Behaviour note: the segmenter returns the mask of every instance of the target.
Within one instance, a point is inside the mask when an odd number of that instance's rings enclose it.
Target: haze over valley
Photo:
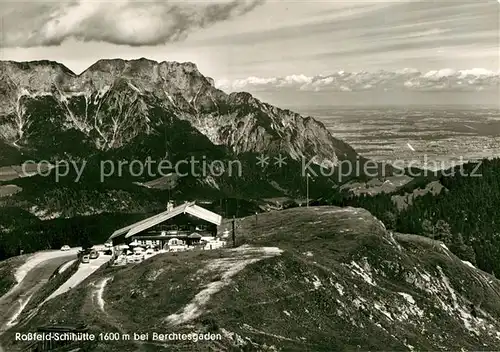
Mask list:
[[[464,162],[498,157],[500,152],[500,110],[496,108],[462,106],[453,106],[365,107],[345,107],[340,106],[322,107],[296,106],[295,110],[301,113],[317,117],[334,135],[350,144],[362,155],[373,160],[389,162],[399,162],[404,165],[411,164],[418,167],[447,168]],[[427,159],[429,165],[424,165]]]

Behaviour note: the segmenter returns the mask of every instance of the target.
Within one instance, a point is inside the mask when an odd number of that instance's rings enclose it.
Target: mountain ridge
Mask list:
[[[245,92],[226,93],[216,88],[212,78],[202,75],[194,63],[160,62],[142,58],[137,60],[107,59],[99,60],[78,75],[59,62],[45,60],[26,62],[0,61],[0,144],[1,148],[0,166],[21,165],[26,159],[37,161],[86,163],[85,172],[75,185],[73,171],[62,181],[40,176],[0,184],[20,187],[23,191],[0,199],[0,206],[19,207],[35,214],[41,212],[50,217],[62,214],[66,217],[89,214],[89,208],[96,214],[103,211],[136,211],[135,206],[125,210],[120,202],[128,203],[128,198],[142,197],[141,187],[161,178],[162,174],[133,176],[129,165],[102,183],[102,162],[111,161],[116,168],[120,161],[139,161],[143,167],[149,158],[156,165],[165,160],[176,166],[193,157],[198,163],[168,191],[150,192],[152,204],[162,199],[209,199],[232,198],[259,199],[278,197],[304,198],[306,193],[305,173],[313,169],[319,176],[310,186],[310,194],[333,191],[332,186],[344,177],[342,161],[347,160],[350,164],[368,162],[350,146],[334,137],[324,125],[313,118],[265,103]],[[235,161],[241,164],[239,173],[217,175],[203,171],[205,161],[210,166],[222,162],[225,166]],[[115,198],[110,206],[103,209],[96,192],[113,193],[117,190],[127,193],[123,199]],[[60,195],[63,189],[89,202],[80,209]],[[277,165],[274,158],[282,158],[284,165]],[[257,163],[263,156],[265,163]],[[321,173],[324,166],[327,176]]]
[[[27,62],[1,61],[3,83],[1,89],[7,98],[0,102],[0,126],[4,131],[0,136],[5,141],[14,145],[29,144],[27,136],[32,123],[29,116],[34,99],[60,116],[65,128],[83,132],[98,149],[113,149],[125,143],[116,138],[123,134],[125,139],[137,135],[139,131],[162,123],[154,120],[147,108],[157,107],[189,122],[216,145],[227,145],[237,154],[248,152],[264,152],[268,150],[284,151],[293,159],[297,160],[303,157],[326,160],[335,164],[341,159],[353,159],[357,154],[347,144],[335,139],[323,124],[310,117],[304,117],[289,110],[283,110],[263,102],[244,92],[225,93],[214,87],[212,78],[203,76],[194,63],[159,62],[143,58],[135,60],[111,59],[99,60],[78,75],[59,62],[45,60]],[[119,123],[136,124],[133,128],[126,129]]]

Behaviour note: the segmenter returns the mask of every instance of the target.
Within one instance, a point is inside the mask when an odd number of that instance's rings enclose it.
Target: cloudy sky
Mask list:
[[[0,59],[18,61],[48,59],[61,62],[78,74],[100,58],[121,58],[128,59],[144,57],[159,61],[190,61],[195,63],[203,74],[213,77],[220,88],[227,91],[246,90],[274,103],[290,105],[294,102],[302,104],[355,103],[363,102],[387,104],[392,102],[425,104],[446,103],[494,104],[498,102],[499,80],[499,38],[500,6],[498,0],[371,0],[367,1],[349,0],[259,0],[237,1],[228,0],[200,1],[105,1],[91,0],[19,2],[0,0],[0,12],[2,16]]]

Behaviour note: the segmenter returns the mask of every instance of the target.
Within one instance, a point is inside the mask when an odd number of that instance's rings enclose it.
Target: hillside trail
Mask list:
[[[94,312],[98,313],[98,318],[102,320],[106,325],[110,325],[118,331],[121,335],[125,335],[130,332],[125,331],[118,320],[114,318],[112,314],[109,314],[105,308],[104,292],[105,292],[108,282],[113,280],[113,277],[107,277],[105,278],[91,283],[92,290],[92,294],[87,296],[87,300],[90,300],[89,304]],[[132,340],[132,343],[134,343],[135,351],[140,352],[144,351],[145,349],[139,341]],[[111,331],[102,331],[106,333]]]
[[[104,299],[104,293],[108,284],[113,281],[113,277],[107,277],[91,283],[92,291],[91,295],[87,295],[88,304],[90,304],[91,309],[98,314],[98,319],[102,320],[105,324],[110,326],[118,331],[122,335],[129,335],[131,331],[126,331],[122,326],[122,325],[106,308],[106,302]],[[138,352],[149,351],[151,346],[168,350],[170,348],[179,348],[178,344],[158,343],[160,342],[149,341],[131,340],[130,342],[134,347],[134,351]],[[105,332],[111,332],[110,330]],[[3,352],[1,348],[0,352]]]

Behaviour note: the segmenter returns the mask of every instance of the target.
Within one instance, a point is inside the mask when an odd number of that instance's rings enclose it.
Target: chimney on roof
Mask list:
[[[172,201],[169,201],[167,204],[167,211],[172,211],[172,210],[174,207],[174,205]]]

